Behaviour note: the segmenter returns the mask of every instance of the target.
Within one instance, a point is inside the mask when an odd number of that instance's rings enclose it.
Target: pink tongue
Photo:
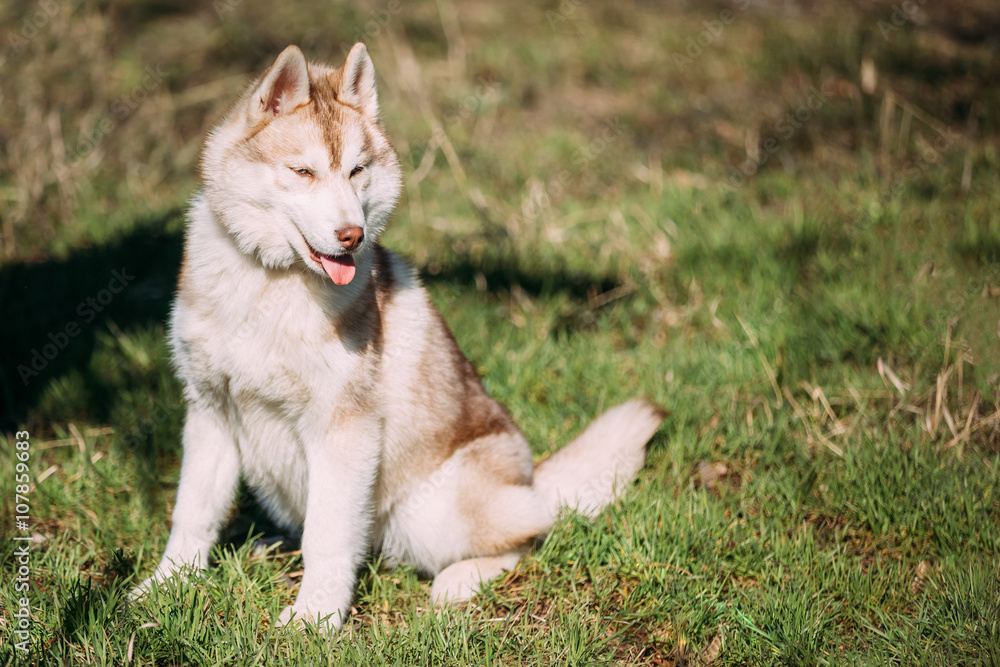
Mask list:
[[[338,285],[347,285],[353,278],[356,271],[356,266],[352,255],[343,255],[336,257],[328,257],[320,254],[321,264],[334,283]]]

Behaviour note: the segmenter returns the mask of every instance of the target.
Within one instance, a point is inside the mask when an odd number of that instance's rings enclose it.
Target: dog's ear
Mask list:
[[[306,60],[300,49],[293,44],[283,50],[255,90],[250,102],[250,115],[256,118],[269,118],[290,113],[310,102],[310,90]]]
[[[361,111],[368,117],[377,122],[379,113],[374,65],[371,60],[363,43],[358,42],[352,48],[339,72],[340,76],[337,92],[338,100]]]

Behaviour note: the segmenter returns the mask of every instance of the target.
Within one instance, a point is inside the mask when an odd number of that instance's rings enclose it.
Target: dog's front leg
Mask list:
[[[373,511],[372,496],[381,453],[381,427],[377,420],[365,417],[338,424],[307,447],[308,479],[307,502],[302,541],[304,574],[296,602],[282,611],[278,620],[279,625],[300,621],[324,624],[328,630],[338,630],[349,613],[353,596],[356,573],[367,551]]]
[[[188,410],[183,433],[183,456],[176,504],[172,517],[172,529],[162,558],[154,573],[130,594],[135,598],[141,596],[149,587],[163,580],[184,566],[207,568],[209,553],[232,504],[240,470],[240,462],[237,444],[233,436],[214,411],[192,406]]]

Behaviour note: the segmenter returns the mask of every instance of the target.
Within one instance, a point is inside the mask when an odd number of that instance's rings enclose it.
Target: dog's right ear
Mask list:
[[[278,57],[275,62],[266,73],[250,99],[248,114],[255,120],[269,119],[281,115],[289,114],[310,102],[308,70],[306,60],[300,49],[294,45],[289,45]]]

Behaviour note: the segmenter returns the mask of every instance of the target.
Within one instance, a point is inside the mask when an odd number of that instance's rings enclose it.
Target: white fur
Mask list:
[[[454,563],[440,572],[433,582],[431,593],[432,601],[436,604],[464,602],[472,598],[481,588],[483,584],[514,568],[523,555],[519,550],[495,557],[484,557],[465,560]]]
[[[454,347],[412,269],[390,254],[391,294],[378,308],[378,335],[351,334],[358,302],[376,310],[371,284],[375,259],[372,248],[399,195],[400,172],[394,154],[366,165],[361,179],[350,176],[354,164],[361,160],[363,134],[377,119],[373,70],[363,47],[347,59],[360,85],[351,98],[365,115],[345,117],[340,162],[332,161],[314,126],[296,130],[305,62],[292,46],[278,59],[293,85],[277,93],[266,89],[278,78],[271,69],[210,136],[205,153],[206,188],[191,203],[185,250],[185,270],[171,319],[170,342],[187,403],[182,470],[170,539],[156,571],[134,592],[136,596],[184,566],[206,567],[211,547],[229,511],[240,473],[276,520],[301,533],[305,571],[296,602],[281,612],[278,623],[328,621],[330,629],[339,627],[348,612],[358,567],[371,549],[380,549],[390,561],[410,563],[435,579],[432,594],[436,602],[467,600],[483,583],[515,565],[529,540],[548,531],[562,502],[592,516],[614,498],[615,491],[634,478],[643,462],[644,448],[662,418],[649,404],[636,400],[607,412],[569,446],[541,464],[531,486],[533,464],[527,442],[513,426],[463,441],[452,451],[435,439],[437,414],[461,431],[462,387],[434,384],[436,372],[459,381]],[[355,255],[357,277],[345,286],[334,285],[310,257],[305,241],[324,254],[337,251],[336,228],[345,223],[363,224],[367,241]],[[288,153],[315,175],[307,185],[286,163],[241,159],[237,149],[243,136],[262,121],[293,143]],[[262,113],[258,101],[275,100],[273,118]],[[517,538],[518,547],[496,547]]]

